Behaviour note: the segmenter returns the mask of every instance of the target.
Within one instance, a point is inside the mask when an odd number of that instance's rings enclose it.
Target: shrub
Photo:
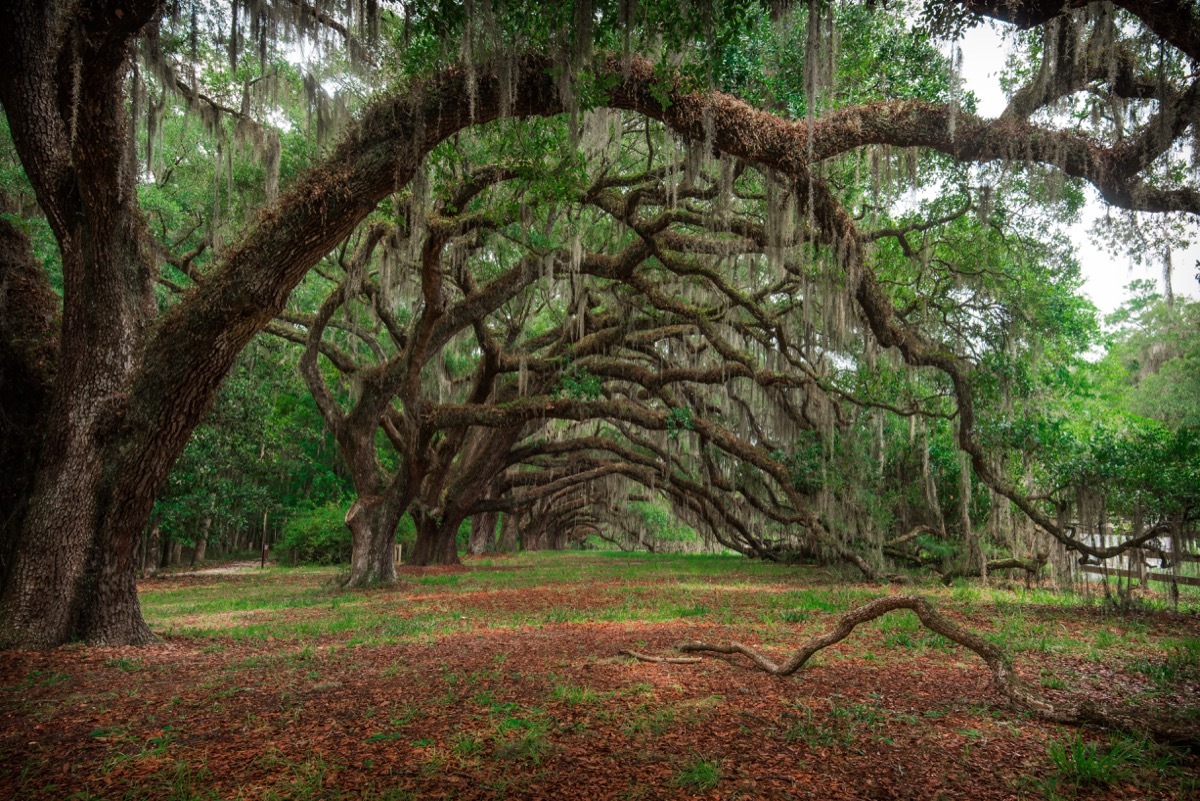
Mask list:
[[[283,535],[275,547],[295,550],[295,558],[300,563],[325,565],[341,563],[349,560],[351,549],[351,534],[344,521],[346,510],[340,502],[330,502],[324,505],[295,511],[284,527]]]
[[[416,542],[416,527],[411,515],[405,513],[399,521],[395,537],[395,542],[403,545],[403,549],[404,559],[407,559],[409,554],[411,554]]]
[[[342,502],[330,502],[325,505],[295,510],[284,527],[282,536],[276,544],[279,549],[295,549],[296,563],[323,565],[347,563],[351,555],[351,534],[345,523],[346,508]],[[416,538],[415,525],[410,515],[406,514],[399,521],[395,535],[395,542],[403,545],[404,560],[412,552]]]

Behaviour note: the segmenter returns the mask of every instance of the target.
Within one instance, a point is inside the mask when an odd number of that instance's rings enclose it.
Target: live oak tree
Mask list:
[[[737,27],[740,8],[579,3],[531,21],[510,8],[413,7],[402,67],[408,78],[366,105],[338,142],[251,221],[239,227],[198,284],[160,315],[153,294],[161,263],[138,201],[139,168],[130,146],[131,48],[146,43],[164,8],[149,0],[84,2],[10,2],[0,40],[0,93],[15,149],[58,246],[62,267],[62,321],[29,246],[8,218],[1,223],[0,275],[6,307],[2,364],[6,426],[0,454],[19,478],[3,497],[4,549],[9,555],[0,607],[0,642],[46,646],[78,636],[102,643],[143,643],[152,637],[140,616],[134,583],[136,542],[168,473],[241,349],[284,310],[289,292],[385,199],[407,186],[429,152],[459,131],[504,117],[567,115],[574,122],[583,107],[615,107],[659,121],[708,159],[714,153],[745,162],[786,188],[805,245],[826,255],[835,301],[858,321],[850,327],[912,367],[937,375],[954,397],[957,443],[973,475],[1063,544],[1097,557],[1126,546],[1091,546],[999,470],[978,429],[977,365],[910,316],[888,287],[852,198],[842,197],[837,168],[872,148],[912,148],[964,164],[1006,163],[1035,196],[1059,180],[1089,182],[1106,202],[1135,212],[1197,214],[1200,208],[1194,172],[1185,166],[1200,95],[1191,67],[1200,56],[1200,13],[1188,2],[1053,3],[1029,2],[933,4],[933,17],[951,30],[978,12],[1036,31],[1042,55],[998,120],[980,120],[950,95],[935,101],[892,97],[884,86],[867,102],[838,103],[827,82],[835,22],[826,6],[792,9],[808,47],[800,82],[806,102],[788,108],[769,85],[757,99],[778,114],[708,87],[707,81],[736,90]],[[642,428],[667,430],[670,412],[571,398],[552,401],[551,410],[564,417],[625,416]],[[777,462],[709,420],[703,405],[691,404],[695,433],[783,483]],[[506,409],[476,404],[431,419],[439,425],[513,426],[535,418],[519,400]],[[315,5],[284,3],[344,38],[355,33]],[[820,521],[797,495],[792,506],[816,532]],[[663,307],[671,301],[636,281],[632,286]],[[317,119],[333,119],[331,106],[317,102]],[[1081,103],[1088,113],[1058,116]],[[268,24],[256,31],[260,43],[272,33]]]

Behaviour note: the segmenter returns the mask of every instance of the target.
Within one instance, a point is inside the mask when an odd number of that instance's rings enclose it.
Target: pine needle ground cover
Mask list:
[[[140,586],[145,615],[162,642],[141,648],[64,647],[48,652],[0,651],[0,798],[59,799],[775,798],[1009,798],[1180,799],[1200,796],[1200,757],[1128,735],[1048,724],[1009,709],[975,655],[924,629],[911,612],[895,612],[861,627],[789,679],[770,677],[737,656],[708,658],[696,663],[645,663],[619,654],[628,648],[669,657],[680,642],[736,640],[783,659],[798,644],[829,629],[841,613],[884,594],[918,591],[949,617],[1012,651],[1020,678],[1052,700],[1087,695],[1186,723],[1200,721],[1200,600],[1185,593],[1178,609],[1150,597],[1133,612],[1113,613],[1098,595],[1069,596],[1021,586],[887,587],[861,584],[825,570],[753,563],[741,558],[567,553],[476,560],[456,568],[404,568],[395,587],[345,592],[337,589],[337,569],[273,569],[160,578]]]

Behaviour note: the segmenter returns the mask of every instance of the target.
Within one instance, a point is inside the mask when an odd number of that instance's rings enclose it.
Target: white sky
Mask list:
[[[1076,247],[1086,282],[1083,289],[1103,313],[1111,312],[1125,300],[1125,286],[1134,279],[1150,278],[1161,284],[1161,262],[1138,266],[1131,265],[1127,255],[1111,254],[1097,247],[1087,234],[1093,220],[1103,214],[1103,206],[1094,191],[1089,189],[1089,201],[1082,213],[1081,221],[1067,229]],[[968,31],[961,42],[965,88],[973,92],[979,100],[978,111],[983,118],[997,117],[1005,107],[1007,99],[999,84],[999,76],[1004,67],[1008,46],[1002,39],[998,23],[987,23]],[[1199,298],[1196,263],[1200,256],[1200,244],[1194,243],[1187,251],[1173,251],[1174,278],[1172,284],[1176,294]]]

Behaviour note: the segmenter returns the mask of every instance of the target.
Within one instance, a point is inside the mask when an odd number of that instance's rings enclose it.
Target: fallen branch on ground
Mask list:
[[[653,663],[688,664],[700,663],[702,659],[698,657],[659,657],[647,655],[630,650],[622,650],[618,654],[629,656],[638,660]]]
[[[1054,705],[1023,684],[1013,670],[1011,659],[1005,651],[974,632],[955,623],[942,615],[926,599],[912,595],[897,595],[881,598],[852,610],[841,617],[832,631],[811,640],[781,664],[777,664],[759,651],[737,642],[721,645],[694,642],[681,645],[679,650],[691,653],[706,652],[744,655],[760,669],[773,676],[790,676],[802,667],[818,652],[845,639],[857,626],[897,609],[911,609],[928,629],[972,651],[985,661],[992,674],[992,685],[1017,708],[1044,720],[1073,725],[1091,724],[1147,735],[1160,742],[1193,747],[1200,745],[1200,731],[1142,718],[1111,706],[1087,701]],[[629,651],[622,651],[645,661],[676,662],[686,658],[649,657]]]

